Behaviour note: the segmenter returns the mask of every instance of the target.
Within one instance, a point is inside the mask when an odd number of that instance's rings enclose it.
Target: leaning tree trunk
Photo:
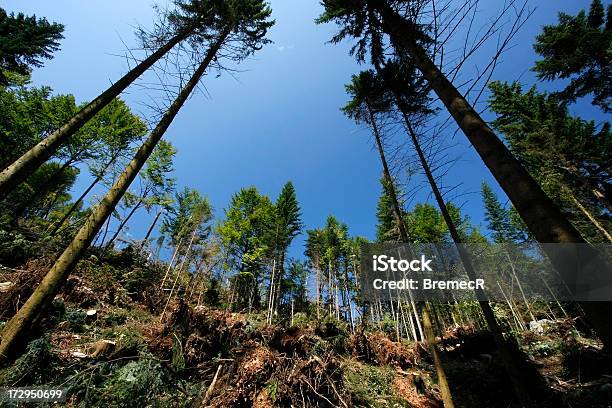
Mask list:
[[[368,104],[368,111],[370,122],[382,164],[385,182],[388,184],[389,192],[393,207],[393,212],[396,224],[403,242],[408,243],[408,234],[402,218],[402,213],[394,184],[385,155],[382,139],[377,125],[375,115]]]
[[[136,205],[132,208],[127,217],[126,216],[124,220],[122,220],[116,231],[111,238],[105,247],[105,252],[111,249],[114,242],[116,240],[127,223],[138,209],[141,207],[144,198],[141,198]]]
[[[427,341],[428,347],[432,356],[438,379],[438,383],[443,402],[444,408],[454,408],[454,403],[451,397],[451,393],[442,363],[437,351],[436,346],[437,341],[433,330],[432,325],[427,308],[424,308],[422,315],[425,334]]]
[[[583,243],[584,239],[543,191],[537,183],[457,89],[440,70],[427,54],[425,50],[413,41],[408,33],[413,29],[406,20],[391,10],[387,10],[384,16],[384,28],[390,35],[395,45],[410,56],[410,60],[421,72],[423,76],[446,107],[500,185],[504,190],[538,242],[545,243],[563,242],[570,243]]]
[[[156,215],[152,223],[147,231],[145,236],[143,239],[143,246],[149,238],[157,223],[162,213],[162,210],[159,210]]]
[[[33,147],[0,173],[0,199],[4,199],[9,192],[22,182],[47,160],[94,116],[116,97],[120,94],[134,81],[170,50],[189,35],[189,30],[174,37],[167,43],[131,70],[115,83],[77,113],[66,123],[46,138]]]
[[[511,201],[530,231],[539,243],[568,243],[587,244],[584,239],[537,183],[463,96],[429,57],[424,49],[415,42],[411,33],[415,31],[413,25],[403,18],[383,2],[379,9],[383,18],[383,30],[389,35],[394,46],[409,56],[410,62],[418,68],[431,87],[446,107]],[[612,313],[612,302],[579,302],[587,317],[607,349],[612,349],[612,321],[609,317]],[[549,259],[559,272],[564,271],[574,255],[566,251],[558,251],[554,254],[549,253]],[[591,257],[601,259],[594,250]]]
[[[473,266],[470,254],[461,246],[462,240],[451,217],[445,202],[436,182],[427,160],[422,150],[417,136],[412,126],[406,113],[403,111],[402,113],[412,142],[440,210],[447,226],[452,239],[457,246],[462,263],[470,279],[475,280],[476,276]],[[488,327],[492,334],[507,373],[512,383],[517,397],[524,406],[528,406],[531,402],[530,394],[522,379],[521,371],[517,364],[512,352],[504,338],[502,330],[499,325],[489,302],[485,301],[479,301],[480,306],[486,321]],[[476,291],[479,299],[484,299],[484,291],[477,289]]]
[[[64,215],[55,225],[49,236],[55,236],[64,224],[76,210],[80,204],[89,193],[102,179],[103,175],[110,166],[114,161],[116,157],[112,157],[107,163],[104,168],[92,182],[89,186],[79,197],[72,205],[68,211]]]
[[[372,128],[383,167],[385,180],[388,184],[389,194],[393,204],[394,217],[400,234],[401,241],[407,244],[410,242],[407,230],[403,221],[401,208],[398,200],[394,182],[389,169],[384,150],[379,130],[376,124],[376,119],[371,108],[368,105],[368,111]],[[428,333],[427,341],[429,345],[429,349],[436,364],[437,377],[445,408],[454,408],[452,397],[445,372],[434,341],[433,331],[431,328],[431,323],[429,323],[429,329],[431,333]],[[430,322],[429,312],[425,306],[422,310],[422,314],[424,321]],[[419,317],[415,309],[415,317],[418,321]],[[391,305],[393,305],[393,299],[391,299]]]
[[[7,324],[3,331],[0,346],[0,362],[4,362],[12,357],[17,346],[29,330],[33,322],[42,311],[53,299],[82,255],[110,215],[130,185],[144,165],[179,111],[196,86],[228,35],[226,30],[210,48],[205,58],[150,135],[137,152],[117,181],[98,205],[82,227],[72,241],[45,276],[40,284],[21,308]]]
[[[17,207],[13,209],[13,215],[14,219],[23,218],[29,208],[33,207],[38,203],[42,201],[51,193],[62,189],[59,183],[66,170],[68,169],[73,162],[73,160],[71,159],[66,162],[50,176],[44,184],[39,188],[27,199],[20,203]]]

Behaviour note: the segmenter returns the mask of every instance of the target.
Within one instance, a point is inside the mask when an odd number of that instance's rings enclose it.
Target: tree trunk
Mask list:
[[[409,243],[407,231],[402,216],[403,212],[400,207],[395,188],[394,181],[391,175],[385,155],[380,133],[377,125],[375,116],[368,104],[368,111],[370,118],[371,125],[375,138],[380,157],[383,167],[384,177],[389,186],[389,194],[393,204],[394,216],[402,242]]]
[[[421,72],[431,87],[446,107],[500,185],[504,190],[538,242],[545,243],[563,242],[568,243],[584,243],[583,239],[579,233],[563,215],[537,183],[474,109],[429,57],[424,49],[414,42],[409,34],[412,30],[411,24],[388,7],[382,5],[383,28],[390,36],[394,44],[411,57],[411,61]]]
[[[52,231],[51,230],[50,236],[55,236],[61,228],[65,222],[69,219],[71,215],[78,207],[78,206],[95,186],[98,182],[102,180],[103,176],[106,171],[115,160],[117,156],[113,156],[107,163],[100,173],[89,186],[73,204],[68,211],[56,225]]]
[[[176,286],[185,265],[189,257],[192,246],[195,236],[197,232],[197,228],[195,228],[192,233],[191,238],[184,256],[182,261],[176,272],[176,275],[172,285],[171,290],[164,308],[160,316],[160,321],[164,321],[165,313],[168,307],[174,293],[175,288],[177,289],[177,297],[180,290],[180,284],[178,289]],[[191,260],[187,265],[188,270],[191,263]]]
[[[209,50],[206,56],[148,138],[139,149],[117,181],[98,205],[69,245],[43,279],[40,284],[21,308],[7,324],[2,333],[2,341],[0,345],[0,363],[12,357],[16,346],[21,342],[24,336],[29,330],[33,321],[52,300],[59,291],[69,274],[122,197],[145,163],[181,108],[196,86],[228,35],[228,31],[224,31],[215,43]]]
[[[383,167],[384,175],[386,180],[389,185],[389,194],[393,204],[395,220],[399,231],[402,242],[406,243],[410,242],[408,233],[403,220],[401,207],[398,200],[394,182],[390,173],[383,146],[379,130],[377,126],[375,117],[369,105],[368,110],[371,124],[375,137],[380,157]],[[433,359],[439,363],[436,367],[438,374],[438,379],[444,403],[446,408],[453,407],[452,398],[443,368],[441,364],[437,349],[433,345],[430,349]],[[422,309],[423,318],[430,321],[429,314],[426,306]],[[415,317],[418,323],[419,316],[416,312],[416,305],[415,308]],[[393,299],[391,296],[391,307],[393,312]],[[434,335],[430,324],[430,330]],[[447,405],[447,401],[450,401],[450,405]],[[399,333],[399,327],[396,327],[396,328]]]
[[[320,303],[321,295],[321,280],[319,264],[317,259],[315,262],[315,275],[316,297],[316,306],[317,320],[320,320],[320,309],[321,301]]]
[[[424,49],[415,43],[411,34],[413,26],[387,5],[383,3],[378,9],[383,17],[383,29],[390,37],[392,42],[397,48],[410,56],[410,62],[418,68],[431,87],[446,107],[511,201],[530,231],[539,243],[573,243],[586,244],[585,240],[544,192],[537,183],[474,109],[429,57]],[[608,318],[612,313],[612,302],[580,302],[581,307],[607,349],[612,349],[612,320]],[[554,254],[548,254],[550,261],[559,272],[564,271],[573,257],[572,251],[558,251]],[[600,258],[600,255],[593,251],[592,259]],[[575,277],[569,276],[567,280],[571,281]]]
[[[160,211],[158,211],[154,219],[145,236],[143,240],[143,243],[145,243],[149,238],[159,219],[162,213],[161,209]]]
[[[521,372],[504,338],[503,333],[497,321],[493,311],[490,305],[487,301],[478,301],[483,312],[487,325],[493,336],[496,344],[509,377],[513,384],[516,395],[520,402],[525,406],[529,406],[531,402],[530,394],[527,387],[523,382]],[[456,243],[462,263],[470,279],[476,279],[476,275],[473,269],[471,257],[469,253],[460,245],[462,241],[449,213],[445,202],[434,178],[426,158],[421,148],[419,141],[406,113],[402,111],[403,116],[406,123],[407,129],[429,183],[433,192],[438,205],[449,230],[452,240]],[[480,289],[476,289],[478,299],[485,299],[484,292]]]
[[[282,299],[281,286],[285,273],[284,266],[286,255],[287,248],[281,250],[280,259],[277,266],[278,270],[276,281],[275,297],[273,302],[274,306],[274,311],[275,315],[278,311],[278,308]]]
[[[275,287],[274,280],[275,282],[276,260],[274,256],[273,259],[271,273],[270,284],[268,297],[267,324],[272,324],[272,314],[274,297]]]
[[[76,210],[81,202],[82,202],[87,195],[103,177],[98,176],[90,185],[72,205],[60,221],[58,221],[54,228],[49,235],[51,236],[55,236],[64,224]]]
[[[436,348],[436,338],[434,334],[429,316],[429,315],[424,307],[422,316],[423,318],[423,323],[428,346],[433,359],[443,402],[444,408],[454,408],[454,405],[446,376],[443,368],[442,363]]]
[[[119,235],[124,227],[134,214],[140,207],[142,205],[143,201],[144,198],[140,198],[137,204],[132,208],[127,217],[123,220],[121,222],[116,231],[108,242],[105,247],[105,252],[111,249],[113,244],[113,243]]]
[[[568,188],[568,192],[572,200],[576,206],[587,218],[606,239],[607,241],[612,242],[612,236],[596,218],[587,210],[573,194]]]
[[[177,44],[189,36],[189,30],[174,37],[167,43],[135,67],[72,117],[68,122],[32,148],[0,173],[0,200],[5,198],[7,194],[22,182],[47,160],[63,145],[69,141],[72,136],[94,116],[116,97],[122,93],[127,87]]]

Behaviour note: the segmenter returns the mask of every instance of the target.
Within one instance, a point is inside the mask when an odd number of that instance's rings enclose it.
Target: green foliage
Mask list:
[[[116,347],[115,354],[118,355],[130,356],[139,354],[146,350],[146,345],[143,336],[137,328],[128,325],[115,328],[109,333],[116,341]]]
[[[607,12],[607,17],[601,0],[593,0],[588,15],[584,10],[573,16],[560,12],[558,24],[545,26],[537,39],[533,49],[544,58],[536,62],[534,69],[538,74],[539,78],[544,80],[569,79],[569,85],[555,95],[566,101],[572,102],[579,98],[589,94],[593,94],[593,104],[599,106],[606,112],[612,110],[611,94],[612,90],[612,5],[608,5]]]
[[[115,99],[72,137],[54,156],[59,162],[50,162],[43,165],[8,197],[6,204],[11,210],[16,218],[37,216],[53,220],[61,217],[68,211],[70,196],[68,192],[78,172],[77,164],[87,162],[96,177],[106,170],[112,161],[117,160],[122,153],[126,153],[131,142],[140,138],[146,133],[146,126],[137,116],[132,114],[126,104],[119,99]],[[0,161],[3,167],[16,159],[71,118],[78,110],[73,95],[63,95],[53,96],[49,87],[36,88],[24,85],[10,88],[0,88]]]
[[[125,324],[128,318],[128,314],[124,311],[120,311],[111,313],[107,315],[103,316],[101,320],[98,320],[105,326],[111,326],[109,327],[119,326]]]
[[[411,240],[415,243],[435,243],[448,242],[447,232],[448,230],[440,211],[430,204],[416,204],[412,210],[407,213],[406,217],[406,221],[410,235]]]
[[[71,197],[69,192],[76,180],[79,170],[78,168],[52,161],[43,164],[23,183],[12,193],[8,197],[4,205],[12,211],[14,220],[21,217],[26,218],[38,217],[47,218],[54,211],[60,210],[66,206]]]
[[[138,115],[132,113],[129,107],[124,101],[119,98],[115,98],[110,102],[88,122],[85,125],[78,134],[93,135],[100,145],[100,149],[97,153],[96,159],[100,161],[105,161],[102,159],[114,157],[129,147],[131,143],[141,139],[147,134],[147,126]]]
[[[323,240],[325,251],[323,255],[323,264],[335,271],[347,260],[348,256],[347,248],[348,238],[348,226],[337,219],[333,216],[329,216],[326,221],[326,224],[323,230]]]
[[[558,341],[538,341],[530,345],[529,350],[532,354],[538,357],[549,357],[558,354],[562,349],[562,342]]]
[[[346,319],[350,318],[348,308],[355,298],[357,288],[355,284],[359,265],[360,245],[366,241],[361,238],[350,238],[347,225],[339,221],[333,216],[328,216],[324,228],[307,231],[306,254],[312,267],[318,275],[318,285],[317,292],[320,298],[316,299],[317,307],[321,306],[321,301],[325,302],[328,307],[335,308],[335,299],[339,294],[348,292],[348,298],[337,302],[340,306],[340,313],[345,315]]]
[[[32,241],[18,231],[15,231],[0,229],[0,264],[7,266],[16,266],[21,264],[32,257],[38,254],[38,249],[36,245],[33,245]]]
[[[93,177],[101,177],[106,173],[112,173],[109,169],[113,163],[120,164],[121,159],[132,153],[130,148],[131,144],[142,139],[147,134],[147,126],[138,115],[132,113],[128,105],[121,99],[115,98],[82,127],[75,137],[82,145],[86,145],[89,152],[85,160]],[[167,156],[171,157],[173,153],[165,155],[157,153],[163,160]],[[166,162],[157,167],[167,166]]]
[[[396,322],[393,317],[390,313],[384,313],[381,319],[375,323],[374,327],[376,331],[379,331],[384,333],[391,338],[397,338],[396,329]]]
[[[88,259],[81,260],[75,268],[75,273],[84,277],[91,289],[100,294],[109,297],[104,300],[117,305],[122,305],[130,302],[130,298],[136,300],[141,300],[149,288],[159,285],[163,271],[154,265],[140,265],[138,261],[138,254],[131,245],[119,252],[110,252],[100,260],[93,256]]]
[[[380,408],[389,407],[405,407],[407,408],[411,406],[406,400],[395,394],[392,386],[395,375],[394,369],[390,367],[376,367],[351,361],[348,361],[343,367],[343,377],[346,386],[354,399],[354,403],[356,407]]]
[[[449,232],[448,227],[440,210],[428,203],[419,203],[414,206],[412,210],[407,212],[405,216],[405,221],[408,228],[412,243],[447,243],[452,241]],[[473,225],[468,217],[463,215],[458,207],[449,201],[446,205],[450,217],[459,234],[460,238],[463,242],[480,243],[486,242],[486,238],[482,235],[477,227]]]
[[[397,223],[394,214],[394,207],[391,195],[391,186],[384,176],[380,181],[382,187],[382,191],[377,204],[377,212],[376,239],[378,243],[389,242],[398,242],[402,239],[399,234]],[[396,191],[398,191],[396,186]]]
[[[185,367],[185,360],[183,350],[183,345],[180,338],[173,332],[172,352],[171,363],[174,370],[179,371],[183,370]]]
[[[370,54],[372,65],[377,66],[381,65],[385,57],[385,48],[386,42],[384,37],[388,32],[384,22],[392,10],[388,2],[375,2],[368,0],[325,0],[321,1],[325,11],[315,20],[317,24],[328,23],[336,23],[339,30],[332,38],[331,42],[336,44],[346,39],[354,39],[356,42],[350,50],[350,54],[355,56],[358,62],[364,62],[367,55]],[[404,34],[410,36],[417,44],[428,45],[433,40],[428,36],[426,27],[406,19],[407,27],[411,28]]]
[[[253,307],[259,307],[260,295],[258,290],[256,290],[257,284],[255,275],[251,272],[238,272],[230,278],[230,286],[234,295],[230,306],[235,310],[249,310]]]
[[[59,40],[63,39],[63,25],[55,23],[50,23],[44,18],[37,19],[36,16],[26,16],[22,13],[14,14],[7,14],[5,10],[0,7],[0,85],[8,85],[8,80],[2,71],[11,71],[23,75],[29,75],[31,68],[43,66],[41,59],[52,59],[52,53],[59,49]]]
[[[170,195],[174,189],[175,185],[175,180],[171,175],[173,171],[173,160],[177,151],[170,142],[162,139],[156,146],[150,157],[147,161],[144,170],[140,176],[144,182],[145,186],[140,196],[144,203],[148,208],[154,205],[168,207],[168,204],[172,202]]]
[[[106,245],[109,249],[121,231],[127,224],[131,217],[143,206],[149,211],[155,206],[160,206],[171,211],[172,209],[170,205],[172,201],[171,195],[174,190],[175,184],[175,179],[170,175],[173,171],[173,160],[176,150],[170,143],[164,140],[160,140],[146,162],[143,170],[139,173],[140,183],[140,191],[135,194],[129,191],[124,194],[122,198],[123,205],[130,210],[125,218],[121,218],[117,215],[121,221],[118,229]]]
[[[394,60],[388,60],[380,70],[379,75],[382,79],[382,84],[387,95],[402,113],[408,116],[414,124],[419,123],[423,118],[436,112],[430,107],[432,100],[429,96],[430,89],[424,78],[418,74],[415,67],[398,59]]]
[[[281,286],[281,298],[288,295],[289,298],[287,304],[293,302],[293,309],[294,313],[308,310],[309,302],[307,285],[309,272],[306,261],[304,262],[293,259],[289,261],[286,276],[282,279]]]
[[[70,326],[70,330],[77,333],[81,333],[85,330],[86,326],[86,312],[79,309],[67,308],[62,316],[62,320],[69,322]]]
[[[298,312],[294,314],[293,319],[294,326],[297,327],[305,329],[306,328],[310,326],[311,320],[308,316],[307,313],[302,312]]]
[[[267,384],[266,389],[269,396],[272,401],[275,402],[277,398],[278,385],[278,381],[272,380]]]
[[[23,85],[13,88],[0,87],[0,163],[3,168],[19,157],[37,143],[68,120],[77,110],[76,104],[73,95],[52,95],[52,90],[48,87],[35,88]]]
[[[191,236],[195,231],[194,242],[195,246],[207,238],[211,230],[210,222],[212,218],[212,207],[208,199],[200,194],[197,190],[186,187],[175,194],[175,205],[170,207],[160,230],[163,234],[169,237],[172,245],[176,247],[181,239],[189,241]]]
[[[490,107],[499,117],[492,123],[496,129],[503,133],[511,151],[517,157],[543,189],[564,212],[570,216],[570,220],[592,241],[602,241],[601,237],[580,208],[579,203],[603,224],[610,221],[606,213],[611,209],[608,198],[612,190],[612,163],[609,159],[612,154],[612,134],[609,123],[604,123],[599,129],[593,121],[587,121],[570,115],[567,108],[554,97],[545,93],[538,92],[534,87],[524,93],[520,84],[495,82],[490,85],[491,92]]]
[[[159,269],[151,269],[143,267],[136,267],[129,271],[125,271],[120,275],[119,280],[121,284],[128,293],[139,295],[158,284],[161,280],[161,274]]]
[[[229,208],[226,212],[226,218],[217,229],[219,233],[222,243],[228,254],[228,262],[233,269],[243,272],[250,272],[256,280],[260,279],[265,261],[271,248],[271,239],[276,231],[273,227],[276,217],[274,206],[268,197],[260,195],[255,186],[241,190],[232,197]]]
[[[94,394],[92,398],[94,400],[104,401],[104,406],[111,407],[143,407],[149,404],[154,396],[160,392],[164,385],[164,372],[159,362],[148,358],[142,358],[135,361],[131,361],[126,364],[115,371],[109,379],[103,383],[101,389],[90,391]]]
[[[485,209],[485,219],[488,223],[488,228],[493,234],[493,241],[497,243],[508,242],[524,242],[528,239],[526,229],[514,207],[510,209],[504,208],[497,197],[487,183],[483,182],[481,187],[481,191]]]
[[[335,353],[343,355],[347,353],[348,349],[347,344],[350,334],[348,324],[343,321],[339,321],[336,317],[329,315],[325,315],[322,319],[318,320],[315,333],[323,339],[325,343],[320,345],[318,354],[323,354],[328,350],[332,349]]]
[[[0,385],[5,386],[16,386],[45,384],[53,380],[55,375],[53,368],[57,364],[57,359],[52,352],[52,347],[48,337],[44,337],[32,341],[28,344],[26,353],[20,357],[9,367],[0,370]]]
[[[373,70],[368,70],[352,76],[350,84],[345,85],[345,89],[351,100],[341,109],[346,116],[354,120],[358,123],[365,123],[372,126],[376,112],[377,113],[389,111],[391,107],[391,101],[385,93],[384,87],[381,78],[378,77]]]
[[[283,188],[275,204],[275,239],[278,243],[278,247],[285,252],[295,237],[299,234],[303,227],[301,219],[301,210],[296,195],[295,188],[291,182],[287,182]]]

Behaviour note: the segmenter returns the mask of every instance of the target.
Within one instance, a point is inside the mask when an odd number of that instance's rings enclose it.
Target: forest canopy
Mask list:
[[[566,301],[554,282],[566,280],[571,248],[583,248],[596,265],[612,265],[612,133],[609,121],[612,56],[612,7],[598,0],[548,15],[529,1],[483,2],[476,0],[331,0],[288,6],[275,0],[172,0],[146,10],[150,23],[129,27],[134,36],[111,43],[124,51],[101,62],[87,59],[104,52],[87,39],[112,30],[110,11],[83,15],[73,10],[55,12],[39,3],[0,12],[0,387],[58,387],[66,391],[64,406],[289,407],[607,407],[612,393],[612,301]],[[362,287],[368,247],[405,248],[455,248],[454,252],[437,251],[436,262],[460,268],[471,282],[481,282],[477,272],[484,266],[496,271],[498,298],[488,299],[481,284],[465,286],[477,301],[456,297],[424,300],[385,284],[386,295],[372,298]],[[446,276],[431,288],[452,289],[461,285]],[[524,282],[536,282],[547,295],[539,298]],[[581,264],[578,278],[594,272]],[[487,263],[487,253],[504,262]],[[140,4],[124,8],[144,13]],[[90,32],[74,23],[82,19]]]

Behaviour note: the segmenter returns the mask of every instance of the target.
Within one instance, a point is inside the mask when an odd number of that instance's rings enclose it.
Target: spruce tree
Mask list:
[[[338,33],[331,39],[335,44],[346,38],[356,39],[356,43],[352,50],[358,61],[364,61],[365,55],[371,55],[374,66],[381,66],[387,51],[384,47],[388,41],[392,51],[406,66],[415,67],[420,71],[430,87],[438,96],[465,135],[511,200],[534,235],[540,242],[554,242],[583,243],[584,239],[563,214],[545,194],[540,187],[455,86],[436,65],[428,51],[428,47],[432,40],[427,34],[425,27],[408,15],[404,15],[395,8],[396,2],[391,1],[357,0],[323,0],[324,11],[317,23],[336,22],[339,28]]]
[[[513,215],[513,210],[505,209],[493,191],[487,183],[483,182],[481,186],[481,192],[485,210],[485,218],[488,228],[492,233],[493,241],[497,243],[514,242],[521,242],[525,240],[525,234],[520,229],[517,223],[516,215]]]
[[[301,212],[293,183],[287,181],[275,203],[275,222],[271,233],[274,237],[273,252],[272,256],[275,260],[274,267],[274,276],[271,275],[270,287],[272,292],[272,305],[270,305],[270,311],[278,306],[279,301],[282,297],[281,284],[284,278],[285,270],[285,260],[288,248],[293,240],[301,231],[303,227],[301,219]]]
[[[555,95],[565,101],[572,102],[579,98],[590,94],[593,96],[592,103],[607,112],[612,111],[612,55],[610,48],[612,41],[612,5],[608,4],[607,14],[601,0],[593,0],[588,13],[584,9],[575,16],[560,12],[557,24],[544,26],[541,34],[537,38],[533,48],[543,58],[536,62],[534,69],[540,79],[551,81],[559,79],[569,80],[569,84]]]
[[[13,13],[7,14],[5,10],[0,7],[0,85],[9,85],[9,79],[6,74],[13,73],[24,76],[29,76],[32,68],[43,66],[42,59],[52,59],[55,51],[59,50],[59,41],[64,38],[62,34],[64,29],[63,24],[51,23],[44,18],[38,18],[34,16],[26,16],[22,13],[15,14]]]
[[[376,239],[378,243],[389,242],[396,242],[400,239],[397,230],[397,226],[394,214],[393,204],[390,196],[388,183],[383,176],[380,180],[380,182],[382,189],[377,205],[377,212]]]
[[[33,293],[3,329],[0,347],[0,362],[9,359],[22,338],[29,330],[33,322],[56,295],[74,267],[91,243],[144,165],[180,110],[200,81],[211,64],[227,41],[232,41],[236,59],[243,60],[269,42],[266,38],[267,30],[274,22],[269,19],[272,11],[262,0],[236,0],[230,3],[223,3],[212,11],[219,18],[210,37],[201,38],[201,42],[206,48],[206,52],[197,65],[191,76],[144,143],[140,147],[112,187],[92,212],[85,223]]]
[[[492,122],[494,127],[504,135],[510,149],[559,208],[563,209],[573,223],[591,242],[606,241],[605,235],[610,229],[612,220],[609,214],[612,209],[612,181],[610,177],[612,170],[612,134],[609,123],[605,122],[600,127],[593,121],[587,121],[569,114],[568,108],[553,95],[537,91],[534,86],[525,92],[520,84],[494,82],[489,85],[491,90],[490,105],[492,110],[498,117]]]

